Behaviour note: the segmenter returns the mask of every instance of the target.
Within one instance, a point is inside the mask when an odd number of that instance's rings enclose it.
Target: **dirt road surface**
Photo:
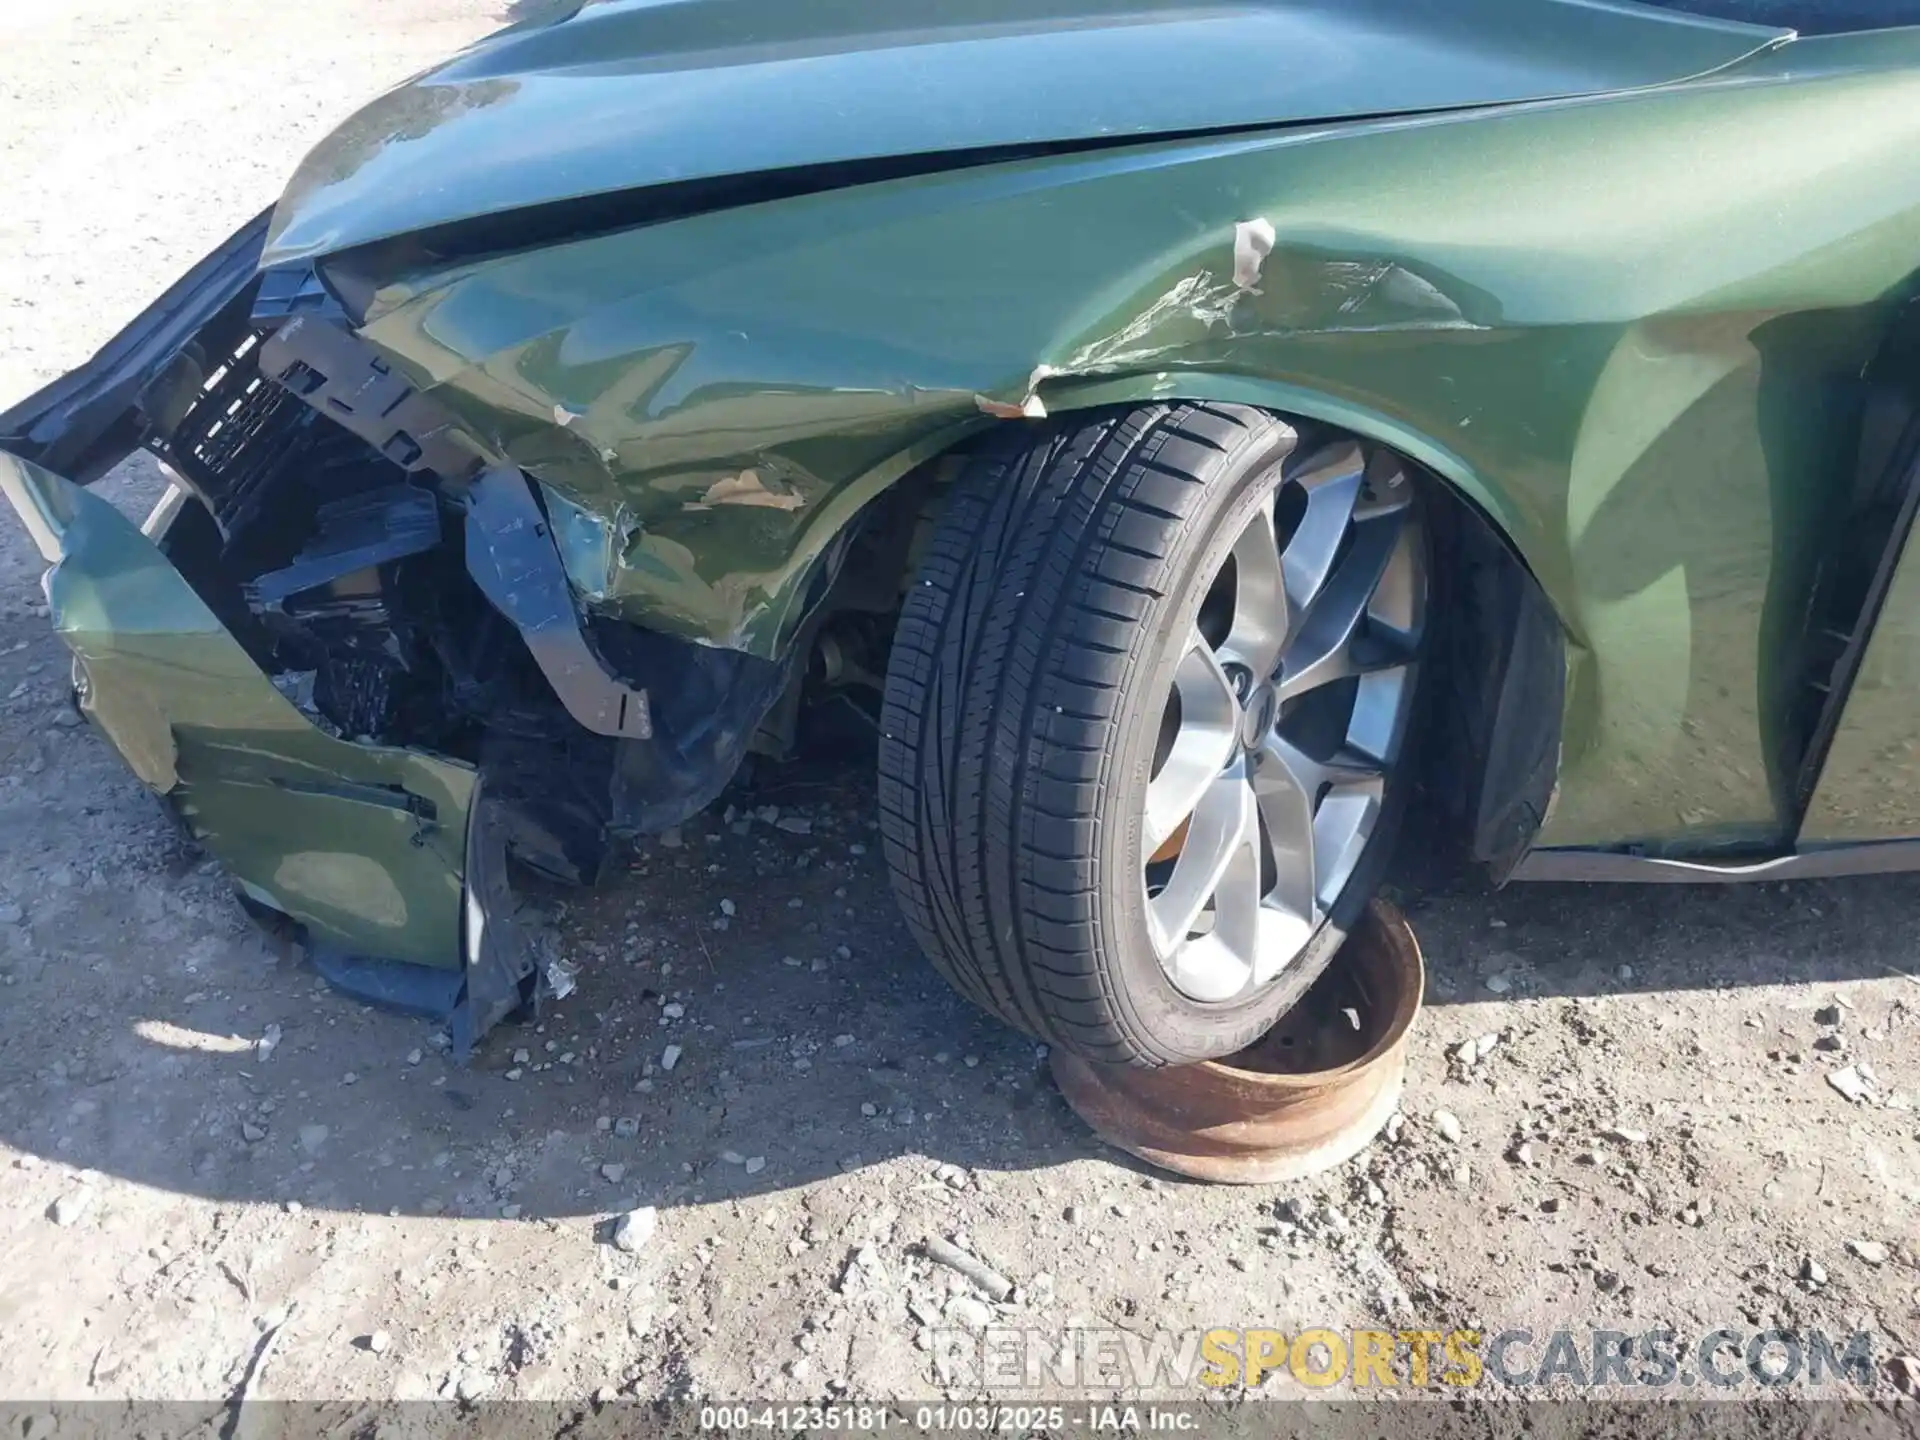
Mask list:
[[[406,1397],[969,1397],[979,1386],[934,1373],[929,1332],[980,1323],[1180,1330],[1216,1326],[1532,1329],[1871,1331],[1881,1359],[1920,1349],[1919,879],[1717,890],[1459,887],[1407,898],[1431,971],[1399,1136],[1316,1183],[1221,1190],[1156,1177],[1093,1142],[1057,1096],[1036,1045],[972,1012],[931,975],[893,914],[863,772],[801,764],[634,856],[614,884],[562,900],[559,918],[581,984],[539,1024],[498,1030],[469,1069],[451,1065],[425,1026],[338,998],[246,922],[217,870],[178,841],[156,804],[66,706],[67,658],[46,630],[31,548],[0,516],[0,1155],[0,1396],[41,1397],[312,1397],[367,1404]],[[10,403],[84,358],[181,270],[272,197],[300,154],[357,101],[509,18],[489,0],[41,0],[0,10],[0,403]],[[999,1306],[917,1253],[930,1236],[959,1237],[1019,1285]],[[609,1243],[610,1218],[653,1205],[658,1228],[630,1253]],[[105,484],[127,506],[151,499],[155,472],[136,463]],[[1876,1078],[1851,1102],[1827,1078],[1847,1066]],[[1306,1393],[1283,1373],[1264,1393]]]

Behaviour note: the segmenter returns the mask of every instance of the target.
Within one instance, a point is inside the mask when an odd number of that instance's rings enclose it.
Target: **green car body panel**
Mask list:
[[[1501,527],[1548,592],[1575,646],[1559,796],[1540,844],[1712,849],[1791,839],[1788,785],[1770,760],[1820,554],[1828,548],[1854,458],[1861,374],[1903,302],[1920,253],[1920,40],[1905,33],[1798,43],[1711,80],[1622,96],[1140,147],[974,168],[730,209],[396,279],[376,297],[364,331],[550,489],[573,584],[588,601],[648,625],[772,655],[786,643],[813,562],[859,507],[928,453],[991,417],[1158,396],[1241,399],[1331,420],[1401,447],[1459,486]],[[1235,250],[1271,230],[1271,251],[1237,284]]]
[[[367,107],[305,161],[266,229],[261,268],[319,268],[373,352],[453,418],[476,455],[536,480],[564,575],[582,612],[714,651],[778,662],[791,653],[853,521],[899,480],[977,431],[1095,406],[1171,398],[1247,402],[1341,426],[1402,450],[1469,500],[1524,562],[1564,631],[1566,667],[1557,785],[1536,846],[1696,857],[1920,836],[1920,799],[1880,795],[1889,757],[1911,756],[1920,634],[1920,561],[1899,565],[1811,797],[1785,740],[1857,467],[1867,374],[1907,311],[1920,254],[1920,29],[1817,37],[1581,0],[1244,4],[837,4],[608,2],[514,28]],[[162,553],[100,501],[23,459],[0,475],[51,560],[55,621],[80,660],[93,720],[258,896],[356,954],[459,965],[464,849],[478,778],[467,762],[324,734],[288,701]]]
[[[247,892],[303,924],[314,939],[351,951],[443,968],[460,965],[464,854],[475,773],[458,762],[406,750],[345,742],[317,729],[270,681],[150,540],[109,502],[39,467],[0,452],[0,484],[50,564],[45,587],[53,626],[74,654],[82,709],[144,783],[169,800],[190,831],[226,864]]]
[[[1202,4],[1186,0],[825,0],[604,0],[506,30],[369,104],[308,156],[287,188],[263,256],[269,266],[525,207],[654,187],[894,157],[987,153],[1008,147],[1238,129],[1533,100],[1664,84],[1718,69],[1779,41],[1785,32],[1591,0],[1461,0],[1441,7],[1410,0],[1239,0]]]

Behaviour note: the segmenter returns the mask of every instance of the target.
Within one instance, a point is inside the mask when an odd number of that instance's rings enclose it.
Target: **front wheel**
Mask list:
[[[970,460],[950,496],[898,625],[889,671],[880,756],[882,827],[896,894],[921,946],[958,990],[1013,1025],[1095,1061],[1152,1065],[1194,1062],[1239,1051],[1267,1030],[1319,974],[1377,884],[1398,813],[1426,608],[1426,545],[1415,478],[1393,453],[1247,407],[1169,403],[1082,415],[996,434]]]

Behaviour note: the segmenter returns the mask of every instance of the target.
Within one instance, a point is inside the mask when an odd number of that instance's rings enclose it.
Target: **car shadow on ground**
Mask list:
[[[671,842],[646,841],[601,888],[548,900],[579,987],[540,1017],[498,1028],[464,1067],[435,1046],[430,1023],[374,1011],[328,990],[297,956],[265,941],[222,896],[220,877],[184,856],[181,885],[210,895],[191,964],[143,964],[132,954],[48,954],[11,971],[28,989],[6,1014],[0,1138],[21,1153],[179,1193],[313,1209],[523,1221],[660,1206],[723,1204],[907,1159],[931,1186],[966,1176],[1052,1167],[1094,1157],[1132,1164],[1095,1141],[1057,1095],[1041,1048],[961,1002],[927,966],[895,913],[872,821],[872,788],[862,768],[802,765],[688,823]],[[1438,1044],[1447,1006],[1660,991],[1723,991],[1734,1006],[1744,986],[1878,979],[1908,966],[1904,943],[1920,880],[1882,878],[1753,888],[1518,886],[1496,894],[1469,879],[1399,894],[1426,952],[1430,1024],[1414,1044]],[[36,1020],[31,987],[57,978],[60,1016]],[[1495,1027],[1523,1011],[1490,1009]]]
[[[510,0],[499,11],[496,17],[502,25],[547,19],[558,19],[580,9],[583,0]]]

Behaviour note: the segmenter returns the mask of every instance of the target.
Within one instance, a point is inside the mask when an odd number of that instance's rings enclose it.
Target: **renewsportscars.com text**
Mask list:
[[[1305,1388],[1465,1390],[1493,1386],[1641,1392],[1690,1389],[1705,1393],[1835,1387],[1871,1391],[1877,1382],[1877,1350],[1871,1334],[1722,1328],[1691,1336],[1670,1330],[1525,1330],[1310,1328],[1293,1331],[1246,1327],[1154,1332],[1096,1327],[1051,1331],[993,1327],[984,1330],[938,1329],[930,1334],[935,1371],[946,1384],[979,1386],[996,1395],[1052,1390],[1137,1393],[1202,1392],[1289,1384]]]

